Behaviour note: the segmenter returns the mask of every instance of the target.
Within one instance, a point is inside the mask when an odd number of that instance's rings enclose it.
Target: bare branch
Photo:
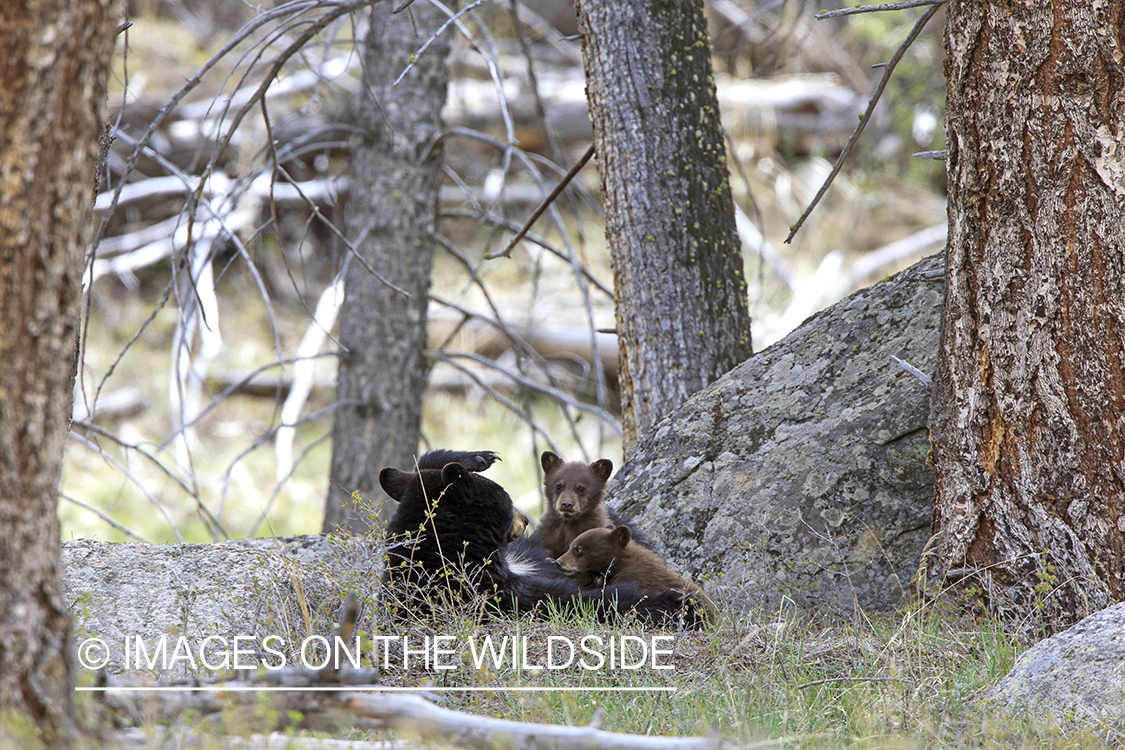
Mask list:
[[[509,242],[507,246],[499,253],[485,255],[486,258],[491,259],[510,256],[512,250],[523,238],[530,228],[569,184],[578,173],[594,155],[594,147],[592,143],[584,154],[535,210],[521,229]]]
[[[940,3],[931,5],[919,19],[904,42],[896,51],[884,69],[883,75],[865,111],[860,117],[859,124],[846,143],[831,171],[805,211],[792,227],[784,242],[788,245],[825,193],[839,171],[870,118],[879,99],[897,64],[928,22],[940,7]]]
[[[928,387],[932,385],[932,379],[916,367],[892,354],[891,358],[898,366],[916,378],[924,385]]]
[[[909,8],[943,4],[947,0],[905,0],[901,2],[863,6],[833,10],[822,10],[814,16],[817,20],[871,12],[904,10]]]
[[[75,498],[64,492],[59,491],[57,496],[87,511],[92,513],[112,527],[133,538],[145,544],[153,544],[153,542],[120,523],[101,510]]]
[[[277,457],[277,478],[279,482],[290,475],[293,469],[292,451],[295,434],[295,423],[311,391],[313,372],[313,357],[319,353],[320,348],[334,324],[343,299],[347,261],[331,285],[321,294],[313,319],[302,338],[297,351],[297,362],[294,368],[293,383],[289,393],[285,400],[280,413],[281,426],[277,432],[275,442],[275,453]]]
[[[535,724],[474,715],[439,707],[417,696],[409,694],[353,694],[347,702],[348,709],[358,716],[379,720],[387,728],[418,733],[429,739],[438,739],[463,747],[492,749],[498,746],[550,748],[556,750],[576,750],[580,748],[595,748],[603,750],[734,750],[734,746],[716,737],[668,737],[629,735],[604,731],[594,726],[580,727]]]
[[[72,431],[69,436],[99,455],[105,460],[111,464],[125,476],[130,479],[159,511],[173,532],[178,542],[184,541],[176,525],[165,507],[152,493],[148,491],[143,482],[138,478],[124,465],[103,451],[101,447]]]
[[[409,71],[413,68],[414,62],[417,58],[424,54],[434,41],[452,24],[458,21],[460,17],[492,0],[478,0],[454,13],[440,3],[433,3],[450,15],[449,20],[437,29],[434,33],[417,51],[413,56],[411,61],[401,72],[392,85],[398,85]]]

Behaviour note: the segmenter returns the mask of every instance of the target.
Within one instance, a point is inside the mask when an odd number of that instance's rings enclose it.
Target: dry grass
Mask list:
[[[960,747],[1097,748],[1113,746],[1122,737],[1060,731],[1042,717],[1006,716],[979,702],[986,690],[1006,672],[1025,645],[991,622],[962,620],[923,609],[875,615],[850,625],[801,623],[784,614],[756,613],[725,617],[716,628],[700,632],[667,631],[673,652],[670,671],[622,670],[474,668],[468,656],[458,671],[386,670],[388,685],[495,686],[495,693],[441,694],[440,701],[462,710],[523,721],[584,725],[597,721],[607,730],[627,733],[694,736],[718,735],[747,746],[822,748],[943,748]],[[548,636],[563,636],[576,642],[585,636],[635,635],[648,639],[659,633],[634,626],[610,626],[592,621],[496,620],[464,613],[462,609],[433,621],[417,622],[398,630],[418,639],[425,635],[454,635],[460,645],[472,638],[526,638],[528,664],[547,664],[546,644]],[[506,692],[499,688],[510,687],[675,687],[675,692]]]

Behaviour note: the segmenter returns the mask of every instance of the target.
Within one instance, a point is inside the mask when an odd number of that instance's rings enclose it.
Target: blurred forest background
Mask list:
[[[89,254],[75,412],[61,487],[62,537],[170,542],[319,532],[327,493],[336,369],[334,331],[347,249],[341,218],[348,191],[348,122],[361,77],[356,42],[363,38],[365,13],[333,14],[333,2],[246,3],[136,0],[130,4],[131,27],[120,36],[110,103],[113,144],[103,174]],[[505,461],[490,471],[527,513],[538,514],[541,500],[538,453],[549,448],[570,459],[621,458],[620,426],[612,397],[616,364],[612,275],[603,235],[596,156],[508,257],[494,258],[591,143],[573,6],[561,0],[495,0],[469,5],[445,30],[453,45],[444,144],[445,170],[429,313],[431,373],[423,410],[423,446],[497,450]],[[772,344],[820,308],[941,248],[945,238],[944,163],[910,155],[943,148],[942,11],[907,52],[856,148],[821,204],[790,245],[783,240],[825,178],[883,73],[879,67],[903,41],[919,13],[912,11],[817,20],[816,13],[835,4],[807,0],[708,0],[714,62],[750,298],[755,352]],[[610,387],[608,397],[594,386],[602,376]],[[284,51],[308,35],[295,55]]]

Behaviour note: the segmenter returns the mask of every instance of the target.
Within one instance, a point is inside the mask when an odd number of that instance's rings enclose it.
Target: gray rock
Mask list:
[[[895,355],[931,377],[936,368],[943,292],[940,257],[934,256],[891,278],[860,291],[812,317],[781,342],[761,352],[685,403],[638,443],[614,480],[610,504],[652,536],[674,564],[685,570],[731,607],[772,609],[789,600],[808,613],[892,609],[902,602],[930,534],[934,476],[928,464],[928,387],[893,361]]]
[[[64,580],[79,645],[80,671],[86,672],[106,657],[105,671],[130,684],[154,680],[163,682],[215,675],[200,659],[206,638],[207,664],[217,665],[225,661],[222,652],[240,649],[239,665],[259,665],[261,657],[276,665],[281,660],[265,651],[261,642],[272,634],[284,640],[265,644],[283,653],[291,666],[299,654],[295,649],[310,635],[332,638],[336,616],[347,592],[353,590],[366,599],[378,580],[379,550],[362,538],[311,536],[270,539],[257,539],[208,544],[116,544],[82,540],[63,543]],[[82,643],[93,637],[105,645],[92,644],[83,654]],[[137,651],[138,640],[143,646],[143,653]]]
[[[1065,729],[1080,725],[1096,730],[1120,733],[1125,730],[1125,602],[1092,614],[1070,628],[1035,645],[1020,656],[1008,674],[988,695],[994,707],[1007,711],[1024,712],[1030,716],[1053,719]]]

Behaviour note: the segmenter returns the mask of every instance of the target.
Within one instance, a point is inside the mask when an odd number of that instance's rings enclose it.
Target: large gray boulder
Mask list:
[[[1008,674],[990,693],[989,697],[996,708],[1010,712],[1021,712],[1029,716],[1052,719],[1065,729],[1082,726],[1099,731],[1125,733],[1125,602],[1092,614],[1070,628],[1035,645],[1020,656]]]
[[[924,545],[930,537],[934,476],[928,461],[928,387],[891,359],[896,356],[931,376],[936,368],[943,289],[940,257],[934,256],[887,280],[860,291],[812,317],[781,342],[755,355],[677,409],[634,447],[612,485],[611,504],[625,517],[635,519],[669,558],[732,608],[773,608],[791,600],[805,613],[895,609],[909,590]]]

